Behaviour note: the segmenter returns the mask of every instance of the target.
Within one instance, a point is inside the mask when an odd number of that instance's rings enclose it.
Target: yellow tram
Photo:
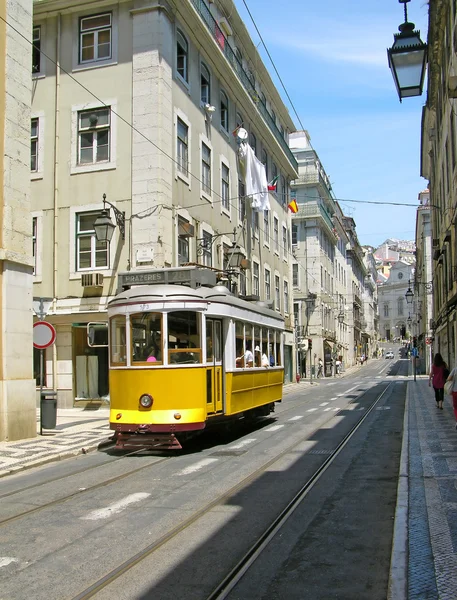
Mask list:
[[[116,447],[124,448],[180,449],[183,441],[211,426],[226,424],[230,419],[268,416],[274,409],[274,402],[281,402],[283,385],[283,341],[284,321],[278,313],[258,303],[238,298],[222,285],[195,288],[173,284],[138,285],[121,292],[110,301],[108,306],[110,370],[110,427],[115,431]]]

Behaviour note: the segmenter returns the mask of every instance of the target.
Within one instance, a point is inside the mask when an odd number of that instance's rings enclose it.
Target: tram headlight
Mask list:
[[[153,402],[153,397],[148,394],[144,394],[140,396],[139,402],[140,406],[144,408],[149,408],[152,406]]]

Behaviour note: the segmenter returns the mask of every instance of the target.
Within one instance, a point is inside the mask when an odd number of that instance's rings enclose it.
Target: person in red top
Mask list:
[[[444,391],[444,385],[449,374],[449,370],[440,353],[436,353],[434,358],[429,377],[429,387],[432,383],[434,389],[437,408],[443,409]]]

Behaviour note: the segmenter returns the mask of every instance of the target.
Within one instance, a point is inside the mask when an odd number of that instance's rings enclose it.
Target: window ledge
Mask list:
[[[207,201],[212,204],[213,202],[211,196],[210,196],[205,192],[201,191],[201,198]]]
[[[44,176],[42,172],[31,172],[30,176],[30,180],[32,181],[39,180],[43,179]]]
[[[83,165],[76,165],[71,167],[70,173],[71,175],[83,173],[104,171],[109,170],[113,170],[117,168],[116,163],[112,162],[105,163],[99,163]]]
[[[72,72],[77,72],[105,67],[108,66],[113,66],[118,65],[118,61],[114,59],[110,59],[105,61],[96,61],[88,63],[79,64],[73,68]]]
[[[178,179],[182,181],[184,183],[190,188],[190,177],[186,176],[180,171],[177,168],[176,171],[176,177],[177,181]]]
[[[81,276],[85,274],[92,273],[96,273],[94,272],[100,273],[105,277],[113,277],[114,273],[114,269],[108,269],[103,267],[101,268],[95,268],[85,269],[75,272],[70,272],[69,277],[69,281],[81,280]]]
[[[221,212],[222,214],[226,215],[229,219],[230,221],[231,219],[231,215],[230,211],[225,208],[222,207]]]
[[[47,76],[44,73],[40,72],[38,73],[33,73],[32,76],[32,80],[44,79]]]

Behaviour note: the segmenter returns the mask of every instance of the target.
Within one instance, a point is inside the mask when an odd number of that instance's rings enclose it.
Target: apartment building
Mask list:
[[[433,307],[432,238],[430,194],[427,188],[418,195],[420,205],[417,210],[416,219],[416,262],[415,279],[412,287],[417,295],[417,311],[414,315],[415,325],[415,334],[417,338],[417,346],[419,350],[419,355],[422,359],[426,374],[430,372],[433,359],[432,349],[434,340],[433,335],[434,324],[433,317]]]
[[[294,314],[297,334],[297,374],[309,376],[320,357],[324,363],[324,374],[330,377],[334,372],[335,359],[339,358],[347,366],[353,365],[352,341],[353,333],[352,312],[349,308],[348,286],[351,277],[348,267],[346,249],[349,239],[345,224],[345,218],[338,204],[332,196],[330,182],[306,131],[298,131],[290,135],[289,144],[298,162],[298,178],[291,182],[291,192],[297,203],[298,212],[293,215],[292,225]]]
[[[57,343],[46,355],[46,384],[57,390],[61,407],[109,397],[107,349],[88,342],[87,325],[106,321],[106,304],[116,291],[118,273],[150,273],[155,269],[200,266],[221,275],[228,265],[233,243],[240,247],[246,259],[240,272],[231,276],[236,294],[271,304],[285,317],[287,327],[284,362],[287,381],[292,377],[293,338],[291,282],[292,273],[289,202],[289,181],[297,177],[297,163],[287,143],[294,124],[231,0],[133,0],[109,3],[105,0],[78,3],[68,0],[35,0],[34,5],[33,102],[31,120],[31,172],[35,258],[34,295],[55,298],[48,318],[57,328]],[[270,186],[268,210],[257,210],[246,194],[238,158],[240,127],[247,132],[247,141],[265,168]],[[116,225],[111,242],[98,242],[93,225],[106,209]]]
[[[381,338],[391,342],[394,339],[409,339],[413,334],[413,317],[416,307],[415,301],[412,305],[407,304],[406,293],[410,287],[410,283],[414,278],[414,266],[404,261],[399,260],[391,265],[388,281],[378,287],[379,316],[379,329]]]
[[[456,358],[457,318],[457,238],[455,225],[457,185],[456,173],[457,139],[457,4],[443,0],[434,0],[429,3],[427,95],[422,117],[421,142],[421,175],[429,182],[430,200],[427,211],[430,216],[432,236],[432,262],[429,279],[425,279],[421,268],[422,280],[415,279],[413,290],[417,298],[431,287],[433,291],[433,317],[431,331],[426,330],[430,326],[422,319],[420,323],[420,334],[432,339],[432,354],[440,352],[447,363],[454,366]],[[419,247],[421,240],[416,240]]]
[[[0,292],[1,314],[0,338],[1,356],[0,385],[0,441],[9,441],[36,436],[36,398],[32,367],[33,347],[32,289],[33,283],[33,266],[30,227],[30,179],[29,175],[30,111],[31,84],[30,67],[32,57],[31,46],[27,40],[31,38],[32,30],[31,2],[18,0],[14,3],[4,1],[0,5],[0,150],[0,188],[2,196],[0,208],[1,238],[0,269]]]

